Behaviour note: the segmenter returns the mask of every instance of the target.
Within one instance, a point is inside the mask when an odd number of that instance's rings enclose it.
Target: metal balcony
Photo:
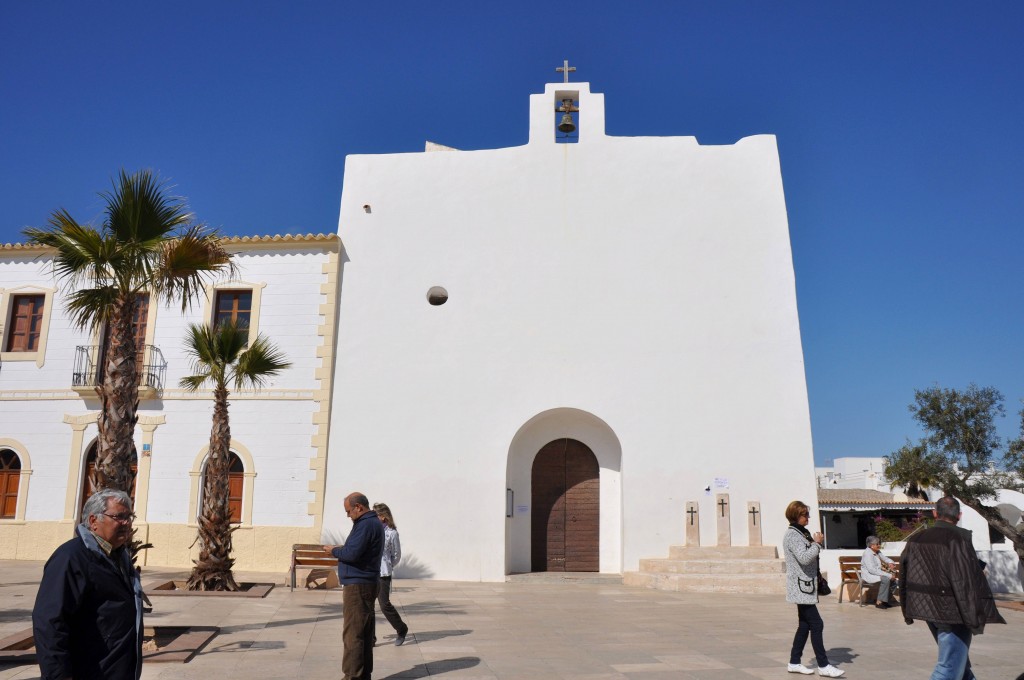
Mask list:
[[[146,344],[137,354],[137,369],[139,378],[140,398],[149,398],[162,392],[166,378],[167,364],[159,347]],[[95,345],[89,346],[77,346],[73,368],[72,386],[81,393],[88,393],[102,382],[104,365],[102,358],[102,347]]]

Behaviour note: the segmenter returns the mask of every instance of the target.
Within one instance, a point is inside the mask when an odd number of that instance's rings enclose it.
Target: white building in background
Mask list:
[[[531,97],[529,142],[521,147],[462,152],[430,145],[426,153],[348,156],[339,222],[345,254],[339,303],[339,336],[324,524],[326,537],[348,532],[341,498],[352,489],[389,504],[401,526],[407,574],[448,579],[502,580],[508,573],[549,570],[620,572],[636,569],[640,558],[665,556],[669,545],[683,543],[686,501],[699,501],[702,544],[716,544],[717,513],[727,513],[734,545],[748,545],[747,501],[761,502],[764,544],[776,544],[785,527],[784,508],[796,497],[815,504],[810,425],[786,210],[776,140],[770,134],[746,137],[731,145],[703,146],[693,137],[615,137],[605,134],[604,98],[585,83],[558,83]],[[578,137],[560,140],[555,109],[568,100],[578,111]],[[728,508],[716,506],[717,493],[729,495]]]
[[[833,585],[838,584],[838,556],[859,555],[865,547],[864,540],[873,529],[873,518],[878,515],[907,519],[919,514],[931,518],[934,504],[943,494],[940,489],[926,489],[930,502],[908,497],[902,487],[890,485],[884,474],[884,460],[880,457],[846,457],[835,459],[833,467],[819,467],[814,469],[818,480],[818,523],[825,534],[826,548],[822,555],[822,569],[828,572]],[[973,544],[980,558],[988,564],[987,573],[994,592],[1024,592],[1024,574],[1011,542],[990,527],[986,519],[976,511],[962,504],[962,517],[958,525],[971,531]],[[1023,520],[1024,493],[1004,489],[999,491],[997,497],[984,504],[998,507],[1008,521],[1016,525]],[[903,543],[885,545],[887,553],[898,554],[902,551]]]
[[[885,492],[893,491],[884,475],[884,457],[842,457],[834,459],[832,467],[815,467],[815,473],[819,489],[870,489]]]
[[[145,346],[136,445],[138,455],[135,493],[138,537],[155,545],[141,556],[142,564],[189,567],[195,552],[195,521],[212,415],[210,392],[188,393],[177,385],[191,370],[183,347],[186,325],[228,317],[248,320],[252,334],[263,333],[282,348],[292,365],[258,393],[233,393],[230,398],[232,438],[232,507],[238,526],[232,542],[238,567],[245,569],[285,569],[293,542],[320,540],[331,388],[340,241],[336,235],[231,238],[226,241],[238,267],[238,277],[208,286],[205,298],[183,315],[178,304],[169,308],[149,303],[136,325],[137,336]],[[46,559],[56,546],[70,537],[88,491],[85,479],[95,448],[99,402],[95,394],[98,336],[75,329],[67,317],[61,293],[49,270],[52,255],[45,250],[10,243],[0,246],[0,485],[0,559]]]

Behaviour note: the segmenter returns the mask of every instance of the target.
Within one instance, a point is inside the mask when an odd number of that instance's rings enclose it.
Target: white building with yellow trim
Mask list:
[[[194,554],[195,522],[212,413],[212,400],[208,392],[191,393],[178,387],[179,379],[191,373],[183,343],[187,324],[212,321],[217,313],[247,317],[253,335],[263,333],[282,348],[292,365],[261,391],[231,393],[232,451],[236,456],[232,482],[233,507],[239,527],[232,537],[238,569],[280,569],[287,565],[292,542],[320,541],[335,339],[340,240],[334,234],[231,238],[226,241],[238,267],[237,277],[209,285],[204,298],[183,314],[179,306],[150,305],[137,324],[138,337],[145,346],[136,437],[137,471],[135,491],[138,537],[155,545],[141,556],[142,564],[188,567]],[[0,470],[0,559],[46,559],[55,547],[72,535],[84,498],[87,467],[96,440],[99,403],[94,390],[98,336],[74,328],[64,308],[61,292],[50,271],[51,256],[46,250],[18,244],[0,245]]]

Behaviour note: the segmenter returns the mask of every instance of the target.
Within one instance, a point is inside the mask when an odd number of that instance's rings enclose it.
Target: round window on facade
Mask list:
[[[445,288],[438,286],[434,286],[429,289],[427,293],[427,299],[429,303],[434,306],[439,306],[445,304],[448,300],[448,293]]]

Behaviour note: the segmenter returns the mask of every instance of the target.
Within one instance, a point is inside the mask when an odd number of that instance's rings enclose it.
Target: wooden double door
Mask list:
[[[576,440],[566,438],[553,441],[544,446],[535,457],[532,469],[531,571],[597,572],[599,568],[600,483],[598,462],[593,452],[584,444]]]

